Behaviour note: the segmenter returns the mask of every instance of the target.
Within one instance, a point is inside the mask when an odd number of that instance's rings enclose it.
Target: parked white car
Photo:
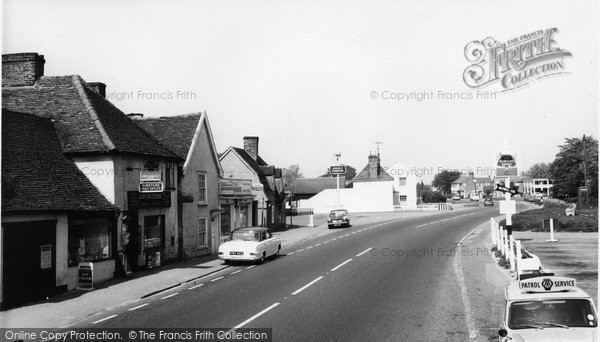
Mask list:
[[[262,263],[265,259],[271,256],[278,256],[281,248],[281,243],[280,239],[272,234],[268,228],[240,228],[232,232],[229,240],[219,246],[218,257],[226,263],[233,261],[257,261]]]
[[[551,274],[540,274],[526,276],[522,275],[521,280],[511,283],[505,290],[504,316],[501,328],[498,333],[500,342],[517,341],[523,342],[544,341],[597,341],[598,318],[592,297],[576,286],[576,280],[572,278],[558,277]]]

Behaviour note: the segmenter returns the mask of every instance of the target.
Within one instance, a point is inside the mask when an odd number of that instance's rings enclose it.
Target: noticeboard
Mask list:
[[[335,174],[333,175],[341,174],[345,174],[346,172],[346,166],[344,165],[338,165],[336,166],[331,166],[330,169],[330,174]]]
[[[80,287],[93,287],[93,263],[89,262],[81,262],[78,266],[78,280]]]
[[[128,205],[129,209],[150,208],[162,208],[171,207],[171,192],[167,191],[158,193],[142,193],[135,191],[128,191]]]
[[[516,214],[516,201],[514,200],[503,200],[498,202],[500,206],[499,209],[501,214]]]
[[[164,191],[163,181],[149,181],[147,182],[140,182],[139,191],[139,192],[143,193],[162,192]]]
[[[52,249],[53,245],[41,245],[40,250],[40,268],[43,269],[48,269],[52,268]]]

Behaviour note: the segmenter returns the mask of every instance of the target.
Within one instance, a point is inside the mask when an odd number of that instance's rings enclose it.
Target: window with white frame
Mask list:
[[[401,195],[400,194],[399,199],[401,202],[406,202],[407,200],[407,195]]]
[[[399,177],[398,180],[399,186],[406,186],[406,177]]]
[[[199,172],[197,173],[198,185],[198,203],[207,203],[207,177],[205,172]]]
[[[207,228],[208,221],[206,217],[199,217],[198,220],[198,247],[204,247],[206,246]]]

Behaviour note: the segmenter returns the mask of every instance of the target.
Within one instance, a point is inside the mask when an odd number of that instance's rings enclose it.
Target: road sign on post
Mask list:
[[[346,166],[344,165],[337,165],[335,166],[331,166],[330,169],[330,174],[334,175],[345,174],[346,172]]]

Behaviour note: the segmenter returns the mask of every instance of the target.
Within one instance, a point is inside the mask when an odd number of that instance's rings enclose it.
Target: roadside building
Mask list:
[[[394,197],[394,206],[402,210],[406,209],[411,210],[417,208],[417,177],[413,172],[400,162],[396,162],[391,166],[385,169],[387,173],[393,177]]]
[[[394,178],[390,175],[381,167],[379,155],[374,154],[370,154],[368,158],[368,164],[353,178],[353,188],[330,189],[326,189],[308,199],[299,201],[299,207],[303,209],[311,209],[316,213],[327,213],[331,210],[339,208],[344,208],[351,212],[389,212],[394,211],[394,188],[393,186]]]
[[[298,207],[299,201],[308,199],[327,189],[338,189],[338,182],[337,177],[319,177],[315,178],[297,178],[292,185],[285,190],[290,192],[292,204],[293,207]],[[341,189],[346,187],[346,180],[345,176],[339,176],[339,188]]]
[[[128,269],[149,268],[161,265],[164,260],[176,259],[178,255],[177,203],[178,183],[176,168],[182,158],[155,140],[146,132],[138,127],[122,112],[105,98],[106,86],[102,83],[87,83],[79,76],[44,76],[44,57],[35,53],[2,55],[2,107],[10,110],[29,113],[50,119],[54,126],[63,154],[72,160],[75,164],[108,201],[120,208],[120,217],[118,221],[117,234],[120,238],[117,248],[123,262]]]
[[[475,193],[479,195],[483,193],[486,186],[493,186],[493,181],[488,177],[474,177],[474,172],[470,172],[466,175],[462,175],[451,184],[451,193],[461,196],[461,198],[467,198],[470,194]]]
[[[227,148],[220,156],[220,162],[223,169],[223,177],[225,182],[236,182],[232,180],[241,180],[240,186],[245,189],[236,195],[222,196],[221,203],[221,235],[226,236],[234,229],[251,226],[265,226],[275,229],[285,227],[285,206],[286,196],[283,187],[282,173],[281,169],[268,164],[258,155],[259,137],[244,137],[244,148],[232,147]],[[252,183],[252,196],[248,196],[247,179]]]
[[[73,161],[63,155],[60,142],[51,120],[33,115],[2,110],[2,223],[0,235],[0,301],[2,309],[47,297],[59,292],[75,288],[78,283],[78,263],[83,262],[92,262],[94,280],[99,281],[111,279],[119,266],[117,252],[117,222],[118,208],[109,202],[77,167]]]
[[[548,178],[537,178],[523,177],[516,180],[516,185],[519,186],[519,192],[529,195],[536,195],[534,194],[542,195],[547,197],[551,195],[551,188],[554,186]]]
[[[146,131],[159,142],[175,152],[183,160],[178,164],[177,171],[179,175],[178,208],[179,213],[178,230],[179,244],[183,259],[213,253],[217,253],[220,242],[220,205],[219,190],[222,171],[207,114],[207,112],[155,118],[146,118],[139,114],[130,115],[134,123]]]

